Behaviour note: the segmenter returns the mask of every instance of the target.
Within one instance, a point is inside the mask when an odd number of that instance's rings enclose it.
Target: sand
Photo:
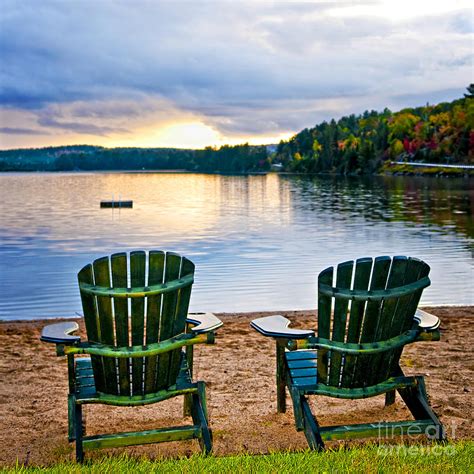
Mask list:
[[[286,414],[276,414],[274,342],[249,328],[251,319],[270,313],[218,314],[225,324],[219,331],[216,345],[197,345],[195,353],[195,380],[207,381],[210,419],[214,434],[214,451],[216,455],[228,455],[242,452],[263,453],[278,450],[299,450],[307,447],[304,435],[295,430],[291,406]],[[0,322],[0,465],[12,465],[17,461],[31,465],[47,465],[62,460],[73,459],[74,445],[67,442],[67,370],[65,358],[56,357],[53,345],[40,342],[39,335],[42,327],[52,321],[37,321],[29,322]],[[420,342],[406,348],[402,357],[402,366],[407,374],[424,374],[433,407],[441,418],[451,439],[472,438],[474,405],[472,384],[474,367],[472,324],[474,320],[474,307],[443,307],[427,309],[442,319],[442,340],[438,342]],[[146,429],[190,423],[182,417],[182,397],[174,399],[147,407],[127,408],[88,405],[85,409],[88,434]],[[386,420],[409,419],[410,415],[398,396],[395,405],[385,408],[383,395],[369,399],[355,401],[318,397],[315,411],[321,424],[338,424]],[[132,455],[146,455],[152,458],[185,456],[199,451],[198,442],[193,440],[121,449]],[[293,327],[313,327],[315,320],[315,311],[280,312],[295,322]],[[103,451],[87,453],[88,459],[103,455]]]

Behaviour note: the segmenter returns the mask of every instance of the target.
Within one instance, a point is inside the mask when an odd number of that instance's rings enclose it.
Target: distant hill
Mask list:
[[[96,146],[80,145],[27,149],[0,150],[0,171],[82,171],[105,170],[170,170],[179,169],[200,172],[242,173],[269,169],[270,165],[265,147],[245,145],[225,146],[218,149],[208,147],[203,150],[196,150],[168,148],[108,148]]]
[[[91,154],[103,149],[102,147],[85,145],[77,145],[73,146],[65,146],[40,148],[22,149],[0,150],[0,170],[55,170],[57,161],[63,156],[82,154]]]

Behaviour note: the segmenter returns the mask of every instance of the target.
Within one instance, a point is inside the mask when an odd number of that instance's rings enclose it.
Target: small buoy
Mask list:
[[[133,202],[132,200],[124,201],[117,201],[111,200],[113,201],[101,201],[100,203],[100,207],[103,208],[133,208]]]

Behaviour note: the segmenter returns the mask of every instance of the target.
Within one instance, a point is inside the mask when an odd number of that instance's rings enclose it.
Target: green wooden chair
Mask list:
[[[56,343],[57,355],[67,355],[69,383],[68,409],[69,441],[76,441],[76,459],[82,462],[85,450],[197,438],[204,452],[209,453],[213,446],[208,420],[204,382],[192,382],[193,355],[192,348],[194,344],[214,342],[214,331],[223,324],[213,314],[205,313],[187,315],[194,275],[194,264],[186,258],[170,252],[154,251],[136,251],[129,254],[119,253],[98,259],[80,270],[78,277],[88,341],[70,334],[78,329],[77,323],[69,322],[50,325],[43,329],[41,340]],[[180,395],[185,395],[185,414],[192,415],[193,425],[143,431],[91,436],[85,436],[85,427],[82,420],[82,406],[91,403],[121,406],[141,406],[162,401]],[[89,356],[75,358],[79,353]]]
[[[363,437],[423,434],[438,440],[445,440],[445,432],[440,421],[429,405],[423,376],[405,376],[399,364],[403,348],[407,344],[417,341],[439,340],[439,318],[417,309],[423,289],[429,285],[429,266],[419,259],[403,257],[360,258],[339,264],[336,271],[331,267],[321,272],[318,279],[318,314],[317,337],[314,330],[289,329],[289,320],[279,315],[256,319],[250,325],[264,335],[275,338],[277,355],[277,412],[286,412],[285,387],[289,390],[293,404],[297,431],[303,430],[311,449],[324,449],[324,440],[331,440]],[[308,395],[319,395],[347,399],[360,399],[386,393],[385,405],[394,403],[396,389],[414,417],[414,421],[388,422],[342,426],[321,427],[312,413],[308,401]]]

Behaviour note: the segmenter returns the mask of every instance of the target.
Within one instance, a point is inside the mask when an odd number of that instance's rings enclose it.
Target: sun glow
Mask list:
[[[201,122],[197,121],[193,122],[176,123],[164,127],[157,132],[154,139],[162,146],[178,146],[181,148],[202,148],[210,144],[213,144],[221,141],[223,137],[213,128]]]
[[[295,132],[293,131],[272,136],[261,135],[247,136],[226,136],[222,134],[214,128],[202,122],[190,122],[176,123],[164,127],[145,140],[156,144],[153,146],[168,147],[191,148],[196,149],[211,146],[234,145],[248,143],[253,145],[264,144],[277,143],[281,140],[290,138]]]
[[[219,147],[225,145],[235,145],[247,143],[252,145],[271,144],[279,143],[282,140],[286,140],[295,134],[294,130],[272,135],[254,135],[250,136],[238,135],[226,136],[211,126],[204,123],[205,122],[194,120],[196,121],[188,121],[171,123],[137,130],[131,136],[110,137],[106,142],[106,146],[111,147],[126,147],[130,146],[143,147],[163,147],[193,149],[201,149],[208,146]]]

